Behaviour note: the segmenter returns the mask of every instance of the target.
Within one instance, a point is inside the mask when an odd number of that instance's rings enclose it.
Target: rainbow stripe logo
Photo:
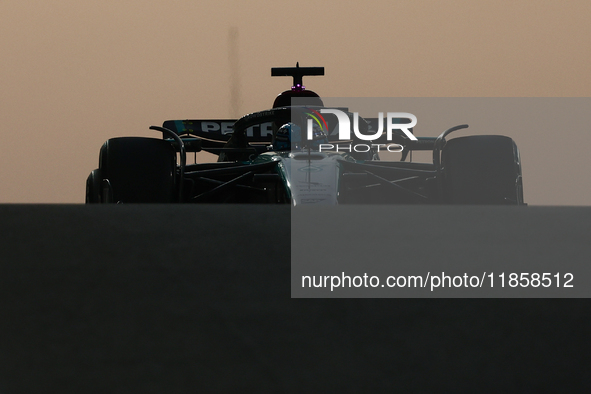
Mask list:
[[[317,111],[313,109],[309,108],[306,108],[312,112],[306,112],[305,114],[311,118],[313,118],[308,120],[307,137],[308,141],[313,139],[312,133],[311,120],[313,119],[315,122],[320,128],[322,130],[328,135],[328,126],[326,121],[322,115]]]

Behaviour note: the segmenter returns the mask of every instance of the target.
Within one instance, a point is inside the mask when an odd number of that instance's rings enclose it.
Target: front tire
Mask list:
[[[178,195],[176,181],[176,153],[171,143],[167,141],[158,139],[137,137],[122,137],[110,139],[104,143],[100,151],[99,168],[103,179],[107,179],[113,203],[167,203],[178,202]]]
[[[448,141],[442,151],[443,198],[445,202],[455,204],[505,204],[524,205],[521,166],[519,152],[513,140],[509,137],[492,135],[472,136],[456,138]]]

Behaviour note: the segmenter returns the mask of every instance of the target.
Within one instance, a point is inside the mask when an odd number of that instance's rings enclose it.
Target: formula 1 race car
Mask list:
[[[86,203],[282,203],[295,205],[312,204],[501,204],[524,205],[520,157],[516,144],[510,137],[494,135],[467,136],[446,140],[449,134],[468,125],[455,126],[435,137],[415,137],[411,130],[417,119],[409,113],[388,113],[387,119],[361,117],[345,108],[326,108],[320,96],[303,86],[302,80],[305,75],[324,75],[324,67],[300,67],[272,68],[272,76],[292,76],[294,87],[278,95],[271,109],[246,115],[237,120],[171,120],[149,128],[162,133],[163,138],[124,137],[109,139],[100,149],[99,168],[92,171],[87,180]],[[187,164],[187,152],[204,151],[218,155],[218,162]],[[432,163],[406,162],[411,151],[432,151]],[[380,151],[400,152],[400,161],[380,161]]]

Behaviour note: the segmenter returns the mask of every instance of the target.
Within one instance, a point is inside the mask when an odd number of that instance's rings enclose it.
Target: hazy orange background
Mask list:
[[[414,96],[423,97],[590,97],[591,3],[587,1],[367,1],[354,3],[337,1],[273,1],[103,0],[99,2],[65,0],[43,1],[0,1],[0,131],[0,202],[83,203],[86,176],[98,164],[98,149],[107,138],[126,135],[159,136],[147,128],[168,119],[232,117],[270,107],[275,95],[291,85],[288,78],[270,78],[271,66],[325,66],[327,76],[306,78],[305,84],[323,96],[380,97]],[[541,135],[534,130],[503,130],[515,139],[522,152],[526,201],[532,204],[571,205],[591,205],[591,192],[589,148],[591,144],[591,129],[556,131],[556,135]]]

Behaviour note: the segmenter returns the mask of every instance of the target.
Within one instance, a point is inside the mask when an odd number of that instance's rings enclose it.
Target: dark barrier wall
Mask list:
[[[276,393],[335,392],[481,391],[486,389],[534,392],[550,388],[561,392],[568,387],[589,387],[590,381],[585,371],[590,363],[586,348],[590,307],[588,300],[410,299],[290,299],[290,211],[288,207],[252,206],[164,206],[0,205],[0,393],[93,392],[272,392]],[[420,223],[421,207],[413,207],[417,216]]]

